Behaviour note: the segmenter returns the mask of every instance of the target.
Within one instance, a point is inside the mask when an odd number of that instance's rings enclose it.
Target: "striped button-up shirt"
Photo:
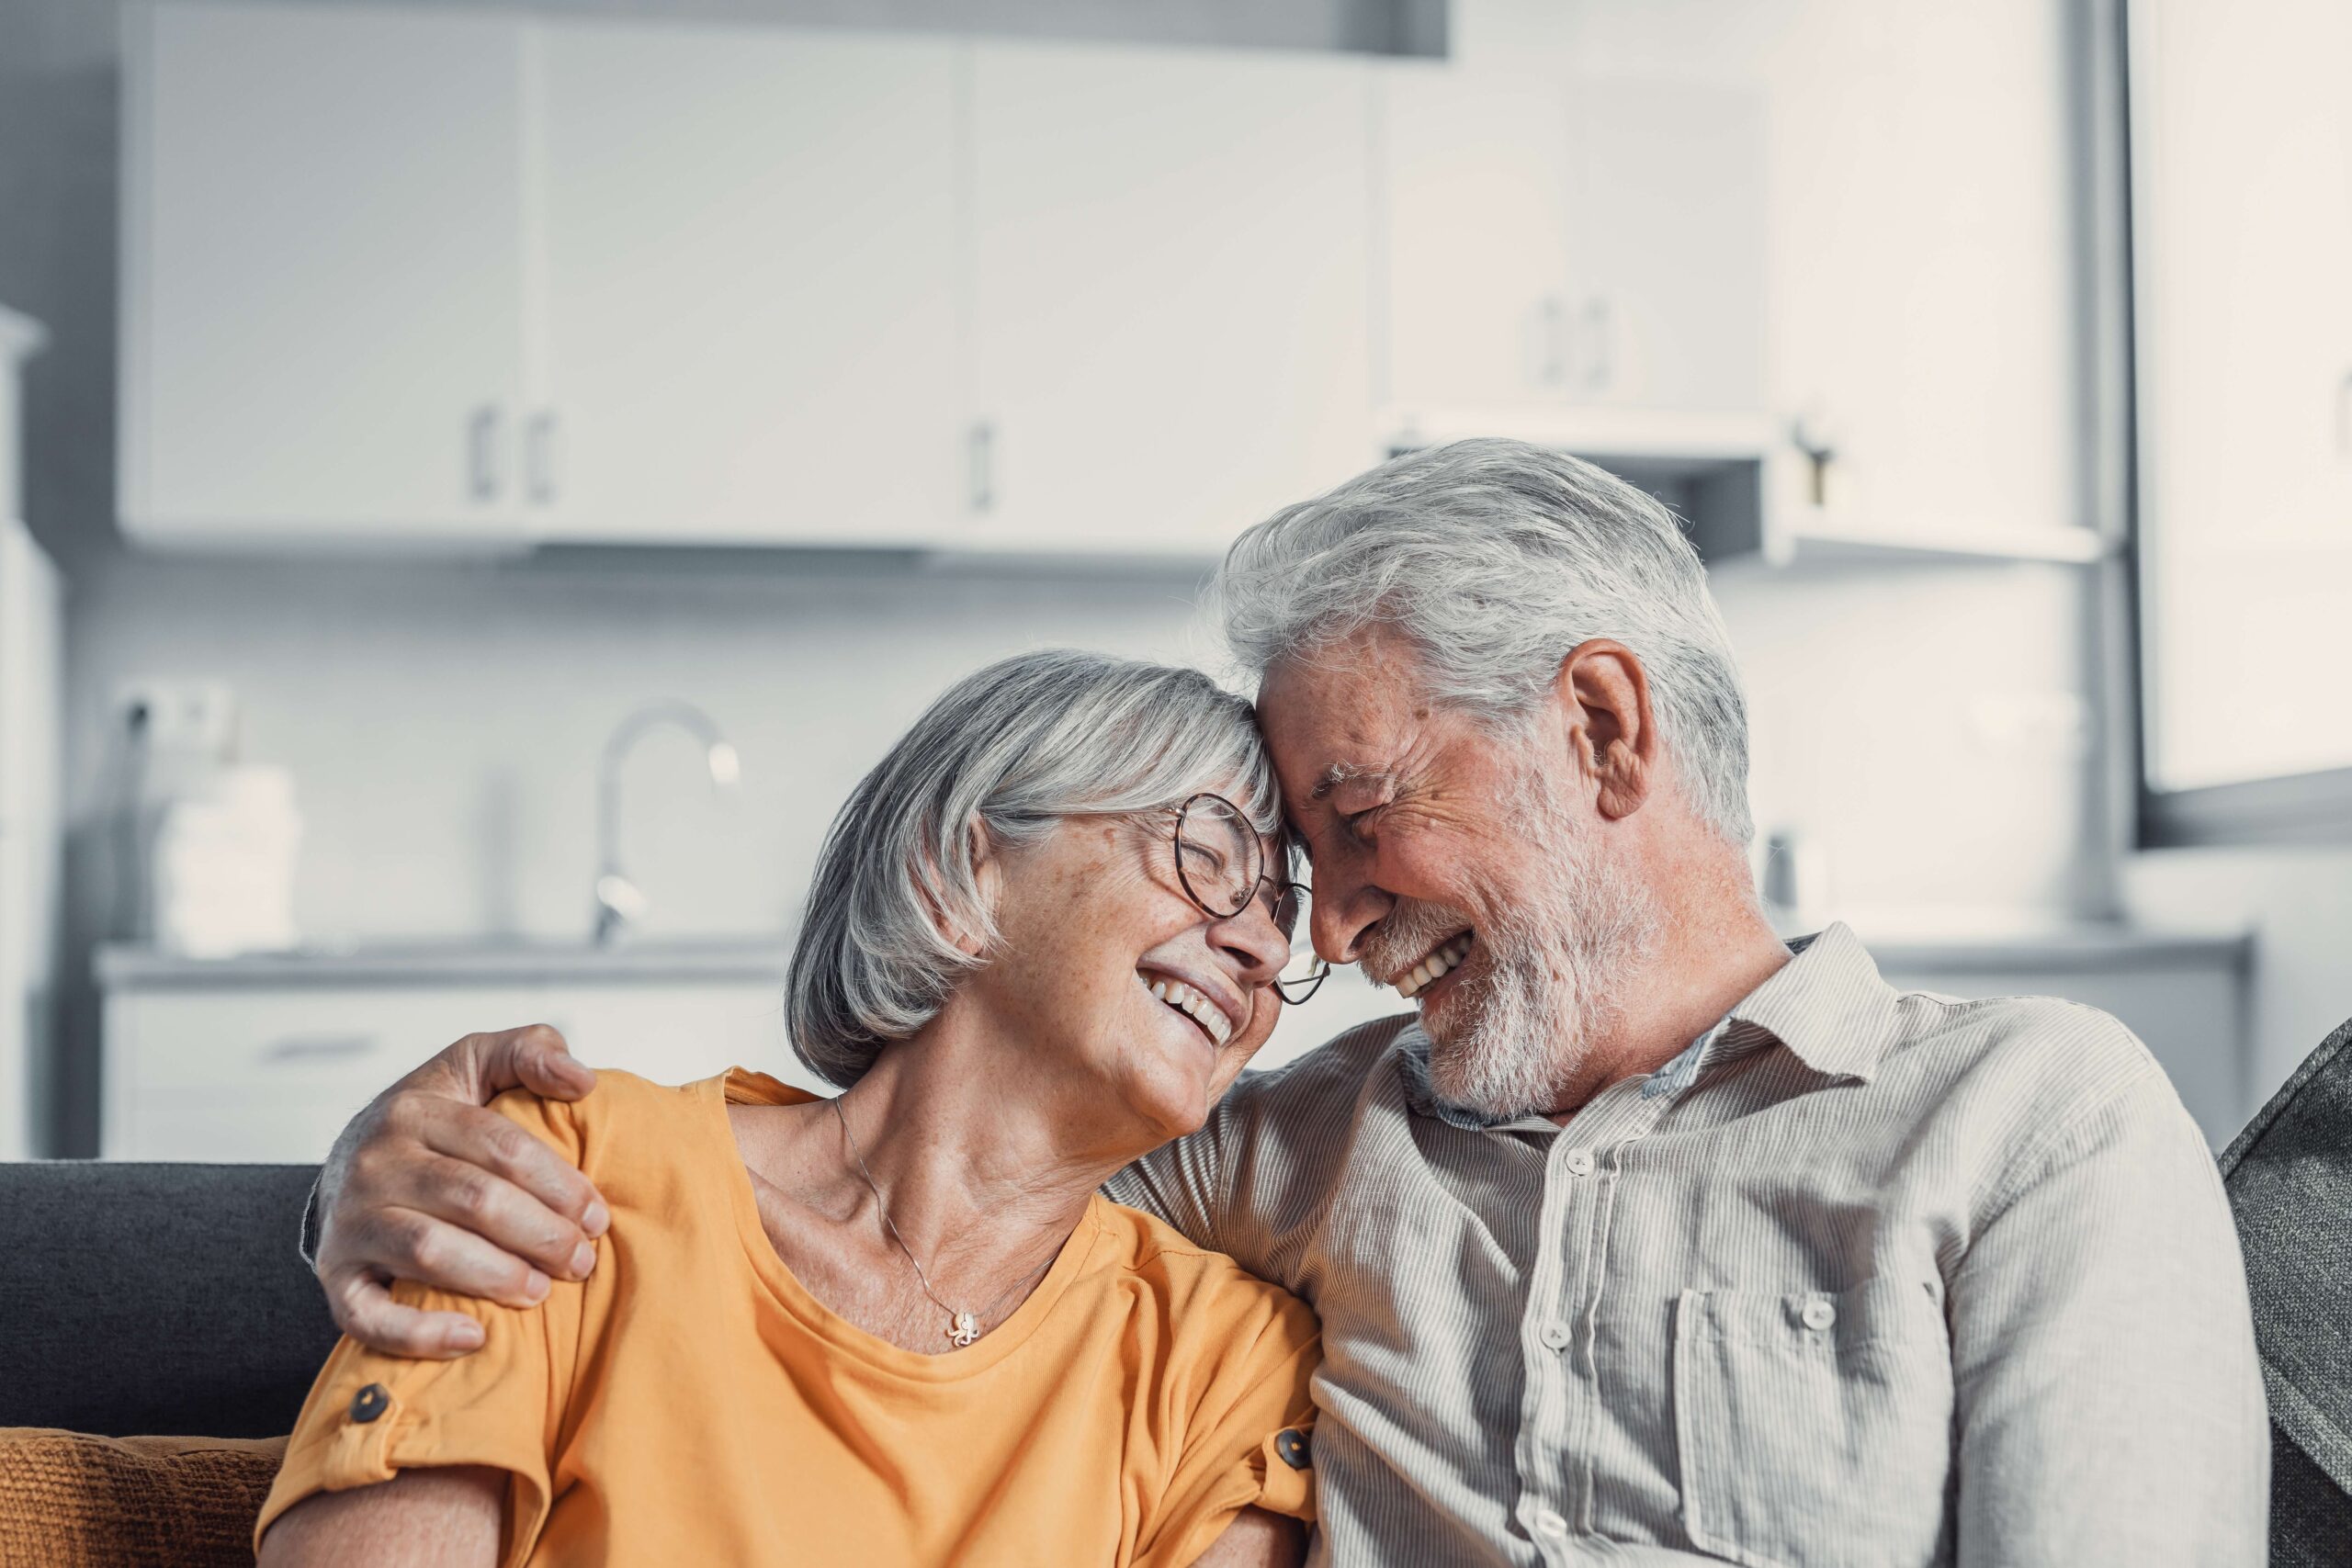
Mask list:
[[[1123,1173],[1111,1189],[1316,1305],[1328,1357],[1317,1384],[1317,1562],[1410,1564],[1735,1562],[1754,1565],[2260,1563],[2265,1551],[2267,1431],[2236,1240],[2208,1148],[2146,1049],[2106,1014],[2052,999],[1964,1001],[1892,990],[1851,932],[1833,925],[1666,1068],[1611,1086],[1566,1121],[1481,1119],[1435,1102],[1428,1089],[1426,1036],[1407,1018],[1364,1026],[1284,1068],[1238,1084],[1202,1130]]]

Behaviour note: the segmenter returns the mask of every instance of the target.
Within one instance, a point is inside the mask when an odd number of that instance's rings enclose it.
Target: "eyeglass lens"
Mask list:
[[[1205,794],[1191,797],[1181,809],[1176,834],[1177,868],[1187,895],[1206,912],[1223,919],[1239,913],[1256,897],[1269,897],[1273,924],[1295,948],[1277,981],[1286,998],[1295,1003],[1312,994],[1329,969],[1312,952],[1296,950],[1297,935],[1306,926],[1308,892],[1302,884],[1266,878],[1262,840],[1238,808],[1219,795]]]
[[[1200,795],[1184,803],[1177,830],[1177,867],[1188,895],[1207,912],[1221,918],[1235,915],[1246,908],[1257,890],[1261,875],[1262,847],[1256,832],[1231,804],[1214,795]]]

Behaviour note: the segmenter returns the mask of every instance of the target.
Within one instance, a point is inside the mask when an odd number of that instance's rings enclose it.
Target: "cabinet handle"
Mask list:
[[[1587,300],[1584,310],[1584,333],[1589,341],[1587,344],[1585,382],[1588,389],[1607,389],[1613,378],[1613,313],[1607,297],[1594,295]]]
[[[1544,334],[1544,355],[1541,372],[1542,384],[1551,387],[1562,386],[1566,382],[1568,372],[1568,315],[1565,302],[1556,295],[1546,296],[1543,305]]]
[[[2352,370],[2347,370],[2339,385],[2336,412],[2337,455],[2341,457],[2352,457]]]
[[[356,1034],[288,1035],[273,1042],[260,1054],[264,1062],[281,1062],[349,1057],[367,1055],[375,1050],[375,1037]]]
[[[475,411],[469,423],[468,456],[470,494],[476,502],[488,502],[498,500],[502,485],[500,454],[501,412],[495,404],[485,404]]]
[[[968,459],[969,505],[974,513],[986,513],[992,510],[995,496],[994,480],[994,437],[992,422],[975,422],[969,434]]]
[[[532,415],[526,429],[526,468],[528,496],[534,503],[544,505],[555,502],[559,486],[560,454],[559,419],[554,410],[542,409]]]

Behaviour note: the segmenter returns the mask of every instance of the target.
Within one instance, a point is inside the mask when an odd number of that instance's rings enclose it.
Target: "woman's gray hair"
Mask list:
[[[859,1080],[888,1043],[910,1037],[935,1016],[959,978],[983,963],[956,944],[953,933],[967,933],[985,953],[998,940],[994,916],[976,876],[976,829],[1000,854],[1036,841],[1069,815],[1170,808],[1202,790],[1226,794],[1266,833],[1281,824],[1279,791],[1247,702],[1198,671],[1058,649],[1008,658],[959,682],[935,701],[857,786],[834,820],[818,861],[786,983],[786,1017],[795,1051],[810,1069],[843,1089]]]
[[[1406,454],[1249,529],[1228,550],[1213,591],[1232,649],[1259,675],[1282,660],[1303,658],[1375,622],[1403,633],[1427,663],[1435,701],[1498,721],[1526,714],[1551,685],[1567,651],[1594,636],[1619,639],[1643,662],[1662,739],[1677,761],[1690,807],[1736,845],[1751,838],[1746,704],[1726,627],[1708,591],[1701,558],[1668,509],[1652,497],[1589,463],[1522,442],[1477,438]]]

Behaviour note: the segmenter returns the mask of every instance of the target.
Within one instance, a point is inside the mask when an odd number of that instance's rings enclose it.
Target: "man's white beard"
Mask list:
[[[1477,925],[1473,962],[1482,973],[1464,975],[1445,1012],[1442,1033],[1431,1031],[1430,1087],[1442,1101],[1488,1116],[1506,1117],[1553,1109],[1599,1037],[1622,1009],[1626,978],[1657,941],[1661,919],[1654,892],[1617,865],[1599,863],[1589,836],[1562,831],[1531,780],[1512,805],[1538,883],[1514,898],[1486,901],[1505,912]],[[1427,939],[1419,951],[1471,921],[1464,917],[1423,906],[1397,923],[1403,945]]]

